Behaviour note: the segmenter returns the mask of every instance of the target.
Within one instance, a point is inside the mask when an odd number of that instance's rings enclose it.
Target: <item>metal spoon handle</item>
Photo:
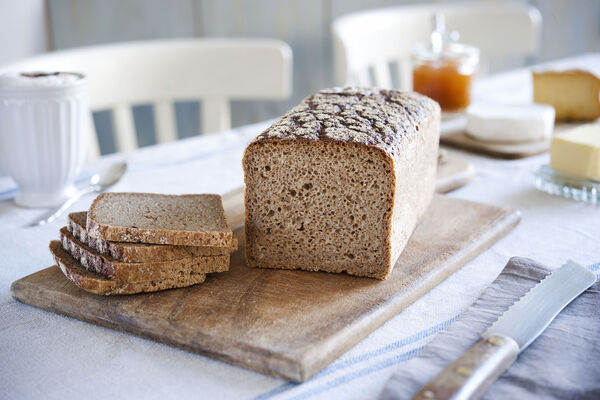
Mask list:
[[[53,222],[57,217],[61,215],[69,208],[79,199],[83,196],[87,194],[95,192],[100,190],[100,187],[97,185],[91,185],[83,188],[79,190],[72,196],[66,200],[63,204],[48,211],[41,216],[36,220],[27,226],[35,226],[42,225]]]

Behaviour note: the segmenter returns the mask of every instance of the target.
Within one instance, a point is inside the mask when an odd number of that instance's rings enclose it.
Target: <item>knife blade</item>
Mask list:
[[[596,282],[596,275],[584,267],[572,261],[568,262],[552,272],[512,305],[481,335],[481,339],[415,394],[412,399],[479,399],[516,359],[519,353],[526,349],[546,328],[551,322],[568,304]]]

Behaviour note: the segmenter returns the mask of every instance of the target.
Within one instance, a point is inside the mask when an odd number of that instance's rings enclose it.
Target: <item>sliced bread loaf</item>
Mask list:
[[[435,101],[415,93],[369,88],[348,88],[327,89],[305,99],[250,143],[244,153],[246,255],[249,266],[254,267],[318,270],[384,279],[388,276],[432,198],[435,186],[440,126],[440,107]]]
[[[67,228],[71,234],[80,241],[103,255],[118,261],[130,263],[173,260],[190,257],[227,255],[237,249],[237,238],[233,238],[231,247],[184,246],[120,242],[115,242],[93,237],[87,234],[86,226],[87,212],[83,211],[69,214]]]
[[[197,246],[231,247],[233,235],[231,230],[227,224],[220,196],[211,194],[189,195],[169,195],[142,193],[104,193],[96,198],[89,209],[86,228],[91,237],[112,241]]]
[[[167,289],[185,287],[204,282],[206,275],[189,273],[171,278],[161,280],[140,282],[128,282],[111,280],[97,273],[85,269],[67,252],[63,249],[58,241],[52,241],[50,245],[51,251],[58,266],[66,277],[82,289],[91,293],[109,295],[120,295],[159,291]]]
[[[114,260],[99,253],[76,239],[64,226],[60,231],[60,235],[62,247],[67,251],[86,268],[114,280],[133,282],[160,280],[181,276],[191,273],[200,274],[222,272],[229,270],[229,255],[196,257],[190,257],[177,260],[163,261],[153,261],[138,263],[125,263]]]

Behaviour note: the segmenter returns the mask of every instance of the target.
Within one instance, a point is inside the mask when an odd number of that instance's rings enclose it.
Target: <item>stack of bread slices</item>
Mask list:
[[[88,212],[77,212],[69,214],[67,226],[60,229],[60,240],[50,241],[50,250],[57,264],[67,278],[86,291],[98,294],[130,294],[184,287],[204,282],[207,274],[228,271],[230,263],[230,255],[237,247],[237,242],[227,224],[220,196],[207,194],[195,195],[167,195],[140,193],[107,193],[99,196],[92,204]]]

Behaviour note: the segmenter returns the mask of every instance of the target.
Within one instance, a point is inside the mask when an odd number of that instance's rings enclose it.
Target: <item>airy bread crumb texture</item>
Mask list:
[[[144,193],[106,193],[97,197],[91,205],[88,215],[86,228],[91,237],[112,241],[198,246],[232,247],[232,232],[227,224],[220,196],[211,194],[191,195],[168,195]]]
[[[389,160],[380,150],[349,144],[342,146],[333,143],[323,142],[316,148],[307,143],[295,142],[291,143],[266,143],[250,150],[245,160],[246,182],[246,211],[247,215],[246,236],[253,239],[248,242],[246,250],[247,260],[250,266],[346,272],[361,276],[382,276],[382,264],[389,264],[390,252],[388,230],[393,192],[393,174]]]

